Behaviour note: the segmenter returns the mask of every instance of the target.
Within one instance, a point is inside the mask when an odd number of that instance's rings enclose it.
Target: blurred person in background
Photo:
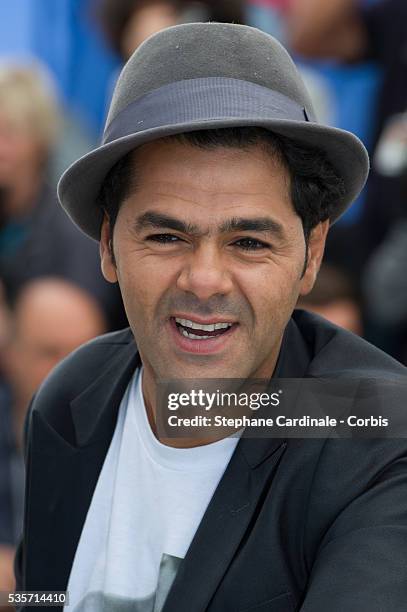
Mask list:
[[[405,270],[400,269],[392,254],[404,244],[399,227],[401,222],[404,227],[407,211],[406,191],[403,187],[406,161],[407,141],[407,2],[403,0],[379,0],[369,3],[356,0],[293,0],[289,20],[290,41],[296,51],[308,57],[333,58],[347,62],[353,62],[365,58],[377,61],[383,69],[383,78],[378,101],[371,101],[377,105],[372,168],[367,186],[366,199],[359,222],[353,228],[337,226],[327,244],[327,254],[334,260],[340,260],[359,276],[365,295],[365,329],[367,338],[399,359],[405,349],[400,316],[395,317],[386,287],[390,284],[394,288],[405,275]],[[390,276],[383,275],[384,270],[392,272]],[[398,243],[392,246],[394,239]],[[352,249],[347,248],[351,242]]]
[[[311,292],[307,295],[300,298],[297,307],[302,308],[320,315],[335,324],[359,335],[363,332],[361,307],[360,300],[351,278],[344,271],[337,267],[324,263],[321,267],[315,284]]]
[[[363,59],[377,60],[383,69],[383,80],[377,105],[374,148],[384,133],[388,131],[389,123],[393,124],[407,108],[407,2],[403,0],[380,0],[368,3],[358,0],[292,0],[288,21],[288,30],[290,42],[294,50],[306,57],[319,58],[332,58],[346,62],[352,62]],[[382,240],[393,223],[404,213],[407,204],[401,194],[400,177],[397,173],[388,172],[375,156],[372,172],[369,179],[367,197],[358,231],[363,241],[362,265]]]
[[[133,52],[147,37],[164,28],[188,21],[206,21],[231,22],[244,23],[244,0],[205,0],[201,1],[183,0],[102,0],[100,10],[100,20],[107,39],[115,52],[126,62]]]
[[[51,275],[65,278],[90,291],[103,307],[113,329],[117,318],[123,324],[116,290],[111,288],[103,278],[100,269],[97,244],[75,229],[57,204],[54,190],[50,187],[47,171],[59,133],[59,110],[52,86],[40,67],[3,64],[0,68],[0,276],[12,301],[25,283],[34,278]]]
[[[371,330],[372,340],[407,365],[407,218],[407,214],[392,226],[384,240],[371,256],[366,266],[363,288],[366,298],[367,319],[371,324]],[[401,171],[405,202],[407,206],[407,129],[404,135],[404,166]]]
[[[286,44],[286,27],[285,25],[287,13],[290,7],[290,0],[246,0],[246,14],[251,26],[257,27],[262,30],[276,37],[281,43]]]
[[[106,331],[106,324],[102,310],[92,296],[73,284],[54,278],[42,278],[30,282],[23,288],[9,314],[8,329],[8,340],[2,358],[2,377],[0,381],[0,584],[0,590],[12,590],[14,586],[12,567],[14,547],[22,529],[23,495],[22,433],[23,423],[30,400],[47,375],[57,363],[83,343]]]
[[[125,61],[129,58],[133,51],[150,35],[161,29],[177,24],[181,21],[181,12],[185,2],[181,0],[154,0],[149,2],[141,0],[102,0],[101,4],[100,15],[105,34],[114,51]]]

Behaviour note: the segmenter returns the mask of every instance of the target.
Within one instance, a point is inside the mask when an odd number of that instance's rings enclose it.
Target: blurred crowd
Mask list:
[[[371,174],[356,216],[343,218],[331,230],[325,260],[313,292],[299,304],[362,336],[407,364],[407,0],[223,0],[203,1],[173,0],[94,0],[87,15],[90,25],[117,60],[106,91],[111,92],[120,66],[146,37],[162,28],[189,21],[230,21],[257,26],[278,37],[298,60],[321,118],[334,124],[344,107],[346,79],[355,86],[355,66],[374,65],[380,75],[375,93],[360,100],[356,93],[346,108],[351,120],[362,116],[372,163]],[[106,282],[100,273],[98,245],[77,230],[56,202],[56,180],[68,162],[92,147],[92,139],[63,100],[51,68],[34,57],[24,62],[9,56],[0,59],[0,591],[13,588],[12,559],[22,524],[24,472],[22,454],[24,420],[31,397],[51,369],[78,346],[99,334],[126,326],[126,318],[117,287]],[[333,92],[326,77],[331,69],[340,75],[341,87]]]

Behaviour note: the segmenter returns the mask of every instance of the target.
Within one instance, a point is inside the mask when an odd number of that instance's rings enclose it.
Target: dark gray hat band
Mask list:
[[[273,119],[287,120],[304,122],[309,120],[305,109],[294,101],[281,93],[251,82],[236,79],[220,77],[210,77],[179,81],[163,86],[143,96],[126,107],[112,120],[105,130],[103,142],[105,144],[124,137],[153,128],[179,124],[218,120],[243,119],[252,122]]]

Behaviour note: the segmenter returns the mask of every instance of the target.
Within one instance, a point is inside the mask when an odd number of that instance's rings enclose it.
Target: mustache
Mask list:
[[[223,315],[227,315],[235,318],[239,318],[244,309],[242,301],[218,294],[211,296],[208,300],[202,301],[198,297],[191,293],[186,293],[182,295],[171,296],[165,305],[166,310],[172,312],[177,311],[186,312],[200,316]]]

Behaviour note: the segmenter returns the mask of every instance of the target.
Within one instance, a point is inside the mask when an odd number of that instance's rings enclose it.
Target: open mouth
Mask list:
[[[186,319],[176,317],[172,317],[173,321],[179,333],[186,338],[193,340],[207,340],[221,336],[228,332],[235,324],[231,322],[220,322],[204,324],[199,323]]]

